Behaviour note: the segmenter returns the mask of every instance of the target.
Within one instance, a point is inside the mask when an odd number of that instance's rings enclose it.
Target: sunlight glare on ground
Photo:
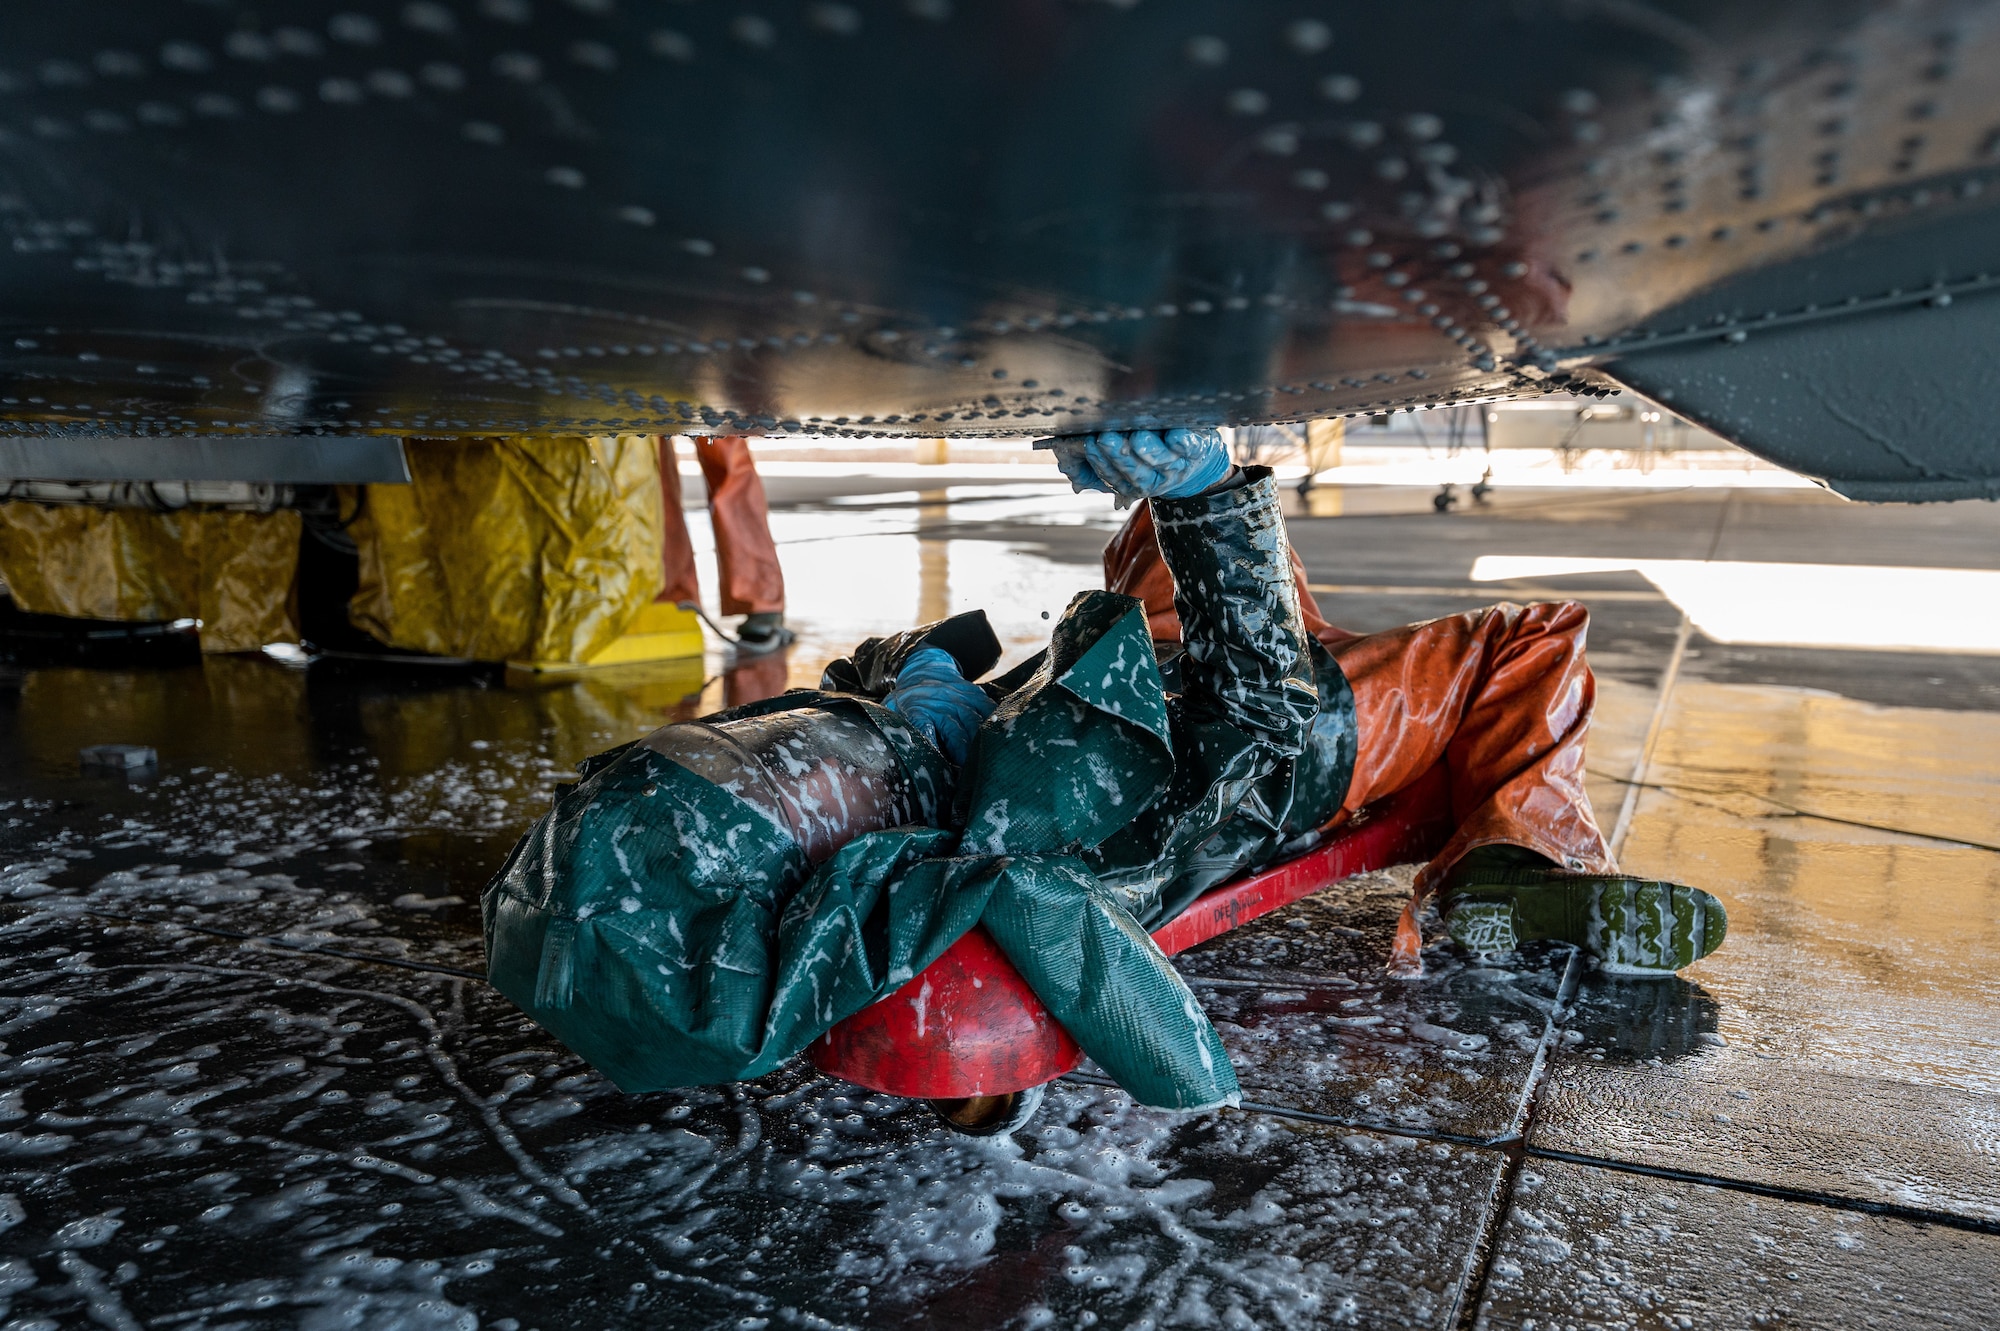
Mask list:
[[[1660,560],[1484,555],[1475,560],[1470,575],[1474,583],[1637,571],[1684,612],[1699,631],[1719,643],[2000,654],[2000,570],[1732,561]]]

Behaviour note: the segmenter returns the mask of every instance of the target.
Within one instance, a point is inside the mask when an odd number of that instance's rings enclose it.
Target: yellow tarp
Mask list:
[[[359,587],[349,606],[351,620],[387,644],[441,655],[491,661],[584,662],[616,640],[661,590],[662,500],[655,443],[647,435],[596,438],[416,440],[407,448],[411,485],[369,485],[363,513],[350,529],[360,551]]]
[[[271,642],[298,640],[289,607],[301,529],[299,514],[288,510],[265,514],[193,509],[168,513],[13,501],[0,504],[0,575],[17,606],[28,612],[120,621],[199,619],[201,647],[206,652],[254,651]]]

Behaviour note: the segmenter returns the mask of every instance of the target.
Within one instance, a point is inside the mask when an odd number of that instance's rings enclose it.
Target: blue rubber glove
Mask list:
[[[1227,478],[1233,465],[1218,433],[1212,429],[1174,429],[1165,431],[1104,432],[1039,441],[1036,446],[1052,448],[1060,468],[1076,490],[1106,492],[1128,501],[1151,498],[1178,499],[1200,494]]]
[[[899,672],[884,705],[919,728],[955,765],[964,766],[972,738],[980,723],[994,710],[995,704],[980,688],[964,679],[953,656],[939,647],[923,647],[915,650]]]

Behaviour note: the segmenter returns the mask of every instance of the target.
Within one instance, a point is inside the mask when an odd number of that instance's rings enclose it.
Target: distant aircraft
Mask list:
[[[12,0],[0,26],[0,433],[61,444],[79,462],[117,438],[697,432],[1036,436],[1116,425],[1293,421],[1547,391],[1633,389],[1777,462],[1864,500],[1999,496],[2000,6],[1995,0],[1403,0],[1395,4],[1293,0],[702,0],[311,0],[255,7],[237,0]]]

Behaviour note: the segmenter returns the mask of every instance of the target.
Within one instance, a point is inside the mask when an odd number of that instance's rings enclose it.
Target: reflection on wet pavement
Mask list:
[[[1488,1299],[1475,1325],[1485,1329],[1785,1327],[1984,1327],[1992,1324],[1991,1293],[2000,1286],[2000,1236],[1927,1227],[1893,1219],[1553,1161],[1534,1160],[1523,1170],[1491,1264]]]
[[[1366,1125],[1489,1141],[1518,1133],[1571,967],[1567,947],[1538,948],[1514,965],[1480,965],[1434,935],[1420,983],[1396,979],[1382,969],[1413,874],[1412,868],[1358,876],[1191,950],[1175,959],[1218,1027],[1248,1100]]]
[[[1677,688],[1623,856],[1630,867],[1699,883],[1718,893],[1731,913],[1726,949],[1687,971],[1709,1026],[1675,1054],[1631,1042],[1635,984],[1598,981],[1586,986],[1571,1035],[1582,1037],[1554,1062],[1536,1125],[1535,1145],[1989,1219],[2000,1219],[2000,978],[2000,794],[1994,763],[2000,717],[1870,705],[1789,688],[1684,683]]]
[[[1001,670],[1042,648],[1051,621],[1078,591],[1102,586],[1096,553],[1124,519],[1108,495],[1072,494],[1066,482],[1031,480],[973,485],[950,485],[850,495],[773,509],[770,525],[784,562],[788,601],[787,622],[800,636],[790,655],[792,687],[814,687],[826,662],[844,655],[858,640],[973,609],[985,609],[1004,648]],[[704,562],[713,556],[713,537],[705,509],[685,509],[693,548]],[[1089,558],[1072,562],[1049,558],[1047,545],[1050,534],[1081,538]]]
[[[1608,982],[1556,947],[1481,965],[1432,934],[1424,981],[1391,981],[1380,965],[1409,871],[1358,877],[1178,958],[1239,1066],[1247,1109],[1183,1117],[1144,1111],[1087,1078],[1061,1083],[1018,1144],[952,1138],[921,1107],[790,1069],[754,1085],[625,1097],[485,988],[476,899],[502,855],[578,759],[672,721],[804,683],[861,637],[975,606],[990,610],[1012,661],[1037,648],[1071,594],[1099,583],[1097,552],[1122,515],[1046,481],[949,482],[783,498],[774,513],[801,641],[785,654],[532,679],[489,672],[384,673],[228,657],[170,669],[27,668],[0,697],[0,1326],[405,1327],[790,1326],[1678,1326],[1914,1320],[1976,1325],[1967,1289],[1992,1287],[2000,1206],[2000,844],[1998,671],[1960,658],[1817,653],[1805,691],[1800,656],[1722,659],[1698,634],[1642,763],[1679,614],[1630,578],[1572,579],[1591,608],[1600,693],[1589,788],[1607,827],[1640,773],[1626,861],[1715,889],[1731,909],[1729,945],[1678,980]],[[1386,490],[1341,518],[1298,518],[1295,529],[1328,612],[1360,629],[1466,608],[1490,592],[1466,581],[1477,554],[1722,556],[1785,558],[1919,562],[1971,567],[1990,520],[1923,518],[1914,536],[1859,508],[1862,534],[1811,535],[1833,510],[1807,497],[1507,504],[1462,518],[1396,517]],[[85,775],[76,750],[107,741],[157,747],[153,777]],[[1923,698],[1966,710],[1877,704]]]

